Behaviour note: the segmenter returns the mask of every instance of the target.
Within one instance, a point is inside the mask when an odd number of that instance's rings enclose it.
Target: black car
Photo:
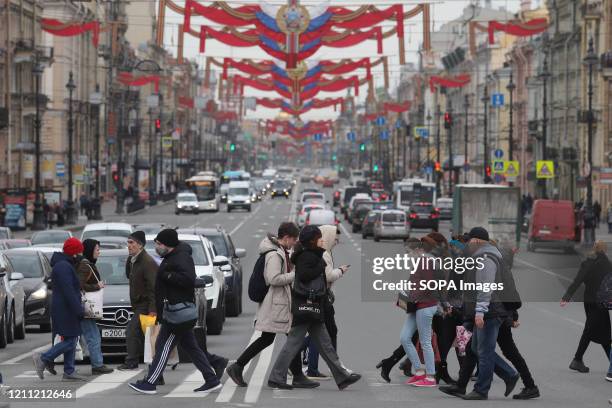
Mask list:
[[[365,202],[358,202],[355,208],[351,213],[351,217],[350,221],[352,225],[352,232],[355,233],[361,230],[362,224],[367,215],[373,208],[373,202],[363,201]]]
[[[292,192],[293,184],[291,181],[282,179],[277,179],[271,187],[270,192],[272,198],[280,197],[284,197],[288,199]]]
[[[420,202],[411,204],[408,213],[408,217],[411,228],[431,229],[434,231],[438,231],[439,221],[439,213],[432,203],[424,202]]]
[[[239,316],[242,312],[242,278],[243,274],[240,259],[246,256],[246,251],[241,248],[235,248],[230,235],[221,227],[215,228],[189,228],[176,230],[178,233],[202,235],[210,241],[213,245],[217,254],[228,258],[231,266],[231,271],[224,272],[224,276],[227,289],[225,297],[226,305],[226,316],[233,317]]]
[[[341,212],[346,215],[348,208],[349,203],[354,196],[359,193],[365,193],[369,195],[370,191],[368,187],[360,187],[350,186],[345,188],[344,194],[342,202],[340,202]]]
[[[382,213],[382,210],[370,210],[367,214],[363,220],[361,227],[362,238],[366,240],[368,236],[374,236],[374,228],[376,221],[380,221],[380,217]]]
[[[51,298],[52,294],[51,287],[51,276],[52,268],[46,256],[34,246],[29,248],[11,249],[4,252],[14,271],[22,274],[23,278],[16,284],[22,287],[25,293],[25,316],[27,325],[39,325],[42,331],[51,331]]]

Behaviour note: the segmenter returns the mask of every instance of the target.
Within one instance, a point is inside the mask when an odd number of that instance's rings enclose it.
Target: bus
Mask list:
[[[251,177],[250,178],[250,173],[240,170],[235,170],[231,171],[226,171],[222,174],[221,179],[221,184],[229,184],[230,181],[249,181]]]
[[[219,180],[212,172],[201,172],[185,181],[186,187],[197,196],[199,208],[199,211],[211,211],[218,212],[220,207]]]
[[[436,200],[436,184],[422,179],[405,179],[399,182],[394,183],[395,205],[398,209],[409,210],[411,204],[417,202],[428,202],[435,206]]]

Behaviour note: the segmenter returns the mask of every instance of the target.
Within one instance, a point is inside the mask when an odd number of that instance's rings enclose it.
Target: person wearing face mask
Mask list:
[[[124,364],[119,366],[118,370],[124,371],[137,369],[140,358],[144,350],[144,335],[141,328],[140,315],[157,316],[155,292],[155,284],[158,267],[155,261],[144,249],[146,242],[144,231],[135,231],[129,236],[127,241],[129,257],[126,262],[126,275],[129,280],[130,298],[133,314],[126,328],[127,354]]]
[[[96,292],[104,288],[104,284],[98,270],[95,265],[100,253],[100,245],[99,241],[91,239],[87,239],[83,241],[84,250],[83,255],[78,264],[76,269],[80,284],[81,291],[86,292]],[[108,374],[115,370],[104,365],[101,349],[101,341],[100,332],[94,319],[88,318],[84,318],[81,322],[81,329],[84,337],[87,343],[92,370],[92,375],[99,374]]]
[[[335,320],[335,310],[333,305],[335,300],[335,296],[332,290],[333,283],[341,278],[348,269],[348,265],[343,265],[337,268],[334,267],[332,249],[336,246],[340,232],[336,226],[332,225],[324,225],[319,227],[322,234],[324,252],[323,259],[326,263],[325,272],[327,283],[328,297],[327,308],[324,315],[325,321],[325,326],[329,334],[333,347],[337,352],[337,337],[338,329]],[[314,343],[308,340],[308,368],[306,373],[307,377],[313,380],[325,380],[330,378],[327,375],[320,373],[318,369],[319,353]]]
[[[249,345],[239,357],[236,362],[227,368],[228,376],[239,386],[244,388],[248,385],[243,378],[243,372],[245,365],[266,348],[272,345],[277,334],[281,333],[286,334],[290,331],[292,318],[290,309],[291,301],[291,288],[295,275],[294,269],[289,257],[289,252],[296,244],[299,233],[298,227],[293,222],[284,222],[279,226],[277,236],[269,235],[260,243],[259,250],[260,256],[265,256],[264,276],[265,282],[269,289],[263,301],[259,304],[255,319],[255,329],[262,332],[261,336]],[[317,384],[305,378],[301,370],[301,362],[297,354],[291,362],[290,368],[293,375],[293,388],[311,388]]]
[[[86,381],[86,378],[77,374],[75,368],[75,354],[78,339],[82,332],[80,323],[84,315],[84,311],[81,301],[80,284],[76,272],[75,267],[79,259],[79,255],[83,253],[83,245],[79,239],[72,237],[63,242],[63,252],[55,252],[51,259],[52,271],[53,293],[51,309],[52,327],[52,336],[62,336],[62,341],[55,343],[46,353],[33,353],[33,361],[36,373],[40,379],[44,379],[44,370],[56,376],[57,372],[54,367],[54,361],[58,356],[63,354],[64,362],[64,368],[63,381]]]
[[[287,372],[292,361],[302,348],[304,343],[304,337],[308,332],[329,367],[339,389],[342,390],[361,379],[361,375],[354,373],[350,373],[343,367],[333,346],[330,337],[324,324],[328,298],[325,271],[326,264],[322,257],[324,252],[322,234],[318,227],[309,225],[302,229],[299,236],[299,243],[295,248],[290,260],[295,264],[295,279],[291,293],[293,318],[291,328],[287,340],[274,365],[268,380],[268,387],[275,389],[293,389],[293,385],[287,384]]]
[[[157,320],[162,324],[155,345],[155,356],[145,379],[129,384],[132,389],[143,394],[156,394],[156,384],[166,366],[171,351],[178,345],[190,356],[194,364],[204,377],[205,383],[193,391],[204,394],[219,390],[222,386],[220,379],[222,372],[217,375],[203,350],[198,346],[193,329],[197,320],[196,314],[193,319],[181,320],[186,316],[191,316],[190,310],[195,309],[195,286],[196,278],[195,267],[191,253],[191,247],[186,243],[179,241],[177,232],[173,229],[164,229],[155,237],[155,249],[159,256],[163,258],[157,273],[155,287],[155,293]],[[187,313],[177,313],[181,306]],[[174,316],[178,319],[173,323],[169,322]]]

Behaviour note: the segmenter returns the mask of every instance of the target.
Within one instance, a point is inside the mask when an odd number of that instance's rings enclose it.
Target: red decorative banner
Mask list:
[[[470,75],[466,74],[462,74],[455,77],[449,77],[431,76],[429,82],[431,93],[435,92],[435,86],[436,84],[440,85],[444,87],[453,88],[462,87],[470,82]]]
[[[178,99],[179,105],[184,107],[193,109],[194,107],[194,102],[193,98],[180,96]]]
[[[386,111],[390,111],[398,113],[407,112],[410,108],[411,104],[410,100],[402,103],[394,103],[386,102],[384,105],[384,110]]]
[[[158,75],[147,75],[135,77],[131,73],[127,72],[119,72],[117,80],[124,85],[129,86],[143,86],[154,82],[155,92],[158,93],[159,91],[159,83],[162,78]]]
[[[97,21],[91,21],[83,23],[64,23],[59,21],[59,20],[47,18],[41,18],[41,27],[44,31],[53,35],[69,37],[72,36],[76,36],[91,31],[92,33],[92,44],[97,48],[99,44],[100,23]]]
[[[524,37],[529,36],[543,32],[548,28],[548,20],[545,18],[539,18],[524,22],[514,22],[502,23],[494,20],[489,22],[488,27],[489,44],[494,44],[495,40],[494,35],[494,31],[502,31],[510,35]]]

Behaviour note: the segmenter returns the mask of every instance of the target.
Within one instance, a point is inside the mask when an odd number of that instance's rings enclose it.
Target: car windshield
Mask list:
[[[126,275],[126,271],[125,267],[127,260],[127,255],[106,255],[102,253],[96,262],[96,266],[102,278],[106,285],[129,285],[129,281]]]
[[[279,189],[284,189],[289,187],[290,185],[290,183],[285,181],[276,181],[274,184],[274,188]]]
[[[192,252],[192,257],[195,265],[200,266],[209,266],[209,261],[206,255],[204,247],[202,242],[198,240],[183,240],[181,241],[191,246]],[[153,241],[147,241],[145,248],[150,254],[156,255],[155,249],[155,245]]]
[[[142,225],[138,226],[138,225],[134,228],[136,232],[137,230],[142,231],[147,235],[155,235],[161,231],[164,227],[163,225],[156,225],[146,226]]]
[[[230,188],[229,191],[229,195],[232,196],[240,196],[249,195],[249,189],[247,188]]]
[[[432,205],[428,204],[422,204],[418,205],[414,205],[412,206],[412,210],[416,212],[426,213],[431,212],[433,208]]]
[[[177,201],[180,202],[190,202],[197,201],[197,197],[194,195],[181,195],[177,196]]]
[[[324,209],[324,207],[320,206],[308,206],[304,208],[304,210],[307,214],[308,213],[313,210]]]
[[[91,230],[83,232],[82,240],[93,237],[97,237],[110,236],[127,238],[132,233],[128,230],[122,230],[104,229],[99,230]]]
[[[58,243],[63,242],[70,237],[69,233],[61,231],[47,231],[43,232],[34,234],[31,241],[33,245],[47,244],[50,243]]]
[[[213,243],[214,246],[218,255],[229,257],[229,252],[224,237],[221,235],[207,235],[206,238]]]
[[[405,215],[401,213],[383,213],[383,214],[382,218],[383,222],[404,222],[405,220]]]
[[[317,200],[323,200],[324,198],[325,197],[321,194],[305,194],[303,197],[302,201]]]
[[[39,256],[35,253],[29,254],[21,253],[16,254],[6,254],[13,267],[14,271],[19,272],[23,274],[25,278],[34,278],[43,277],[43,271]]]

